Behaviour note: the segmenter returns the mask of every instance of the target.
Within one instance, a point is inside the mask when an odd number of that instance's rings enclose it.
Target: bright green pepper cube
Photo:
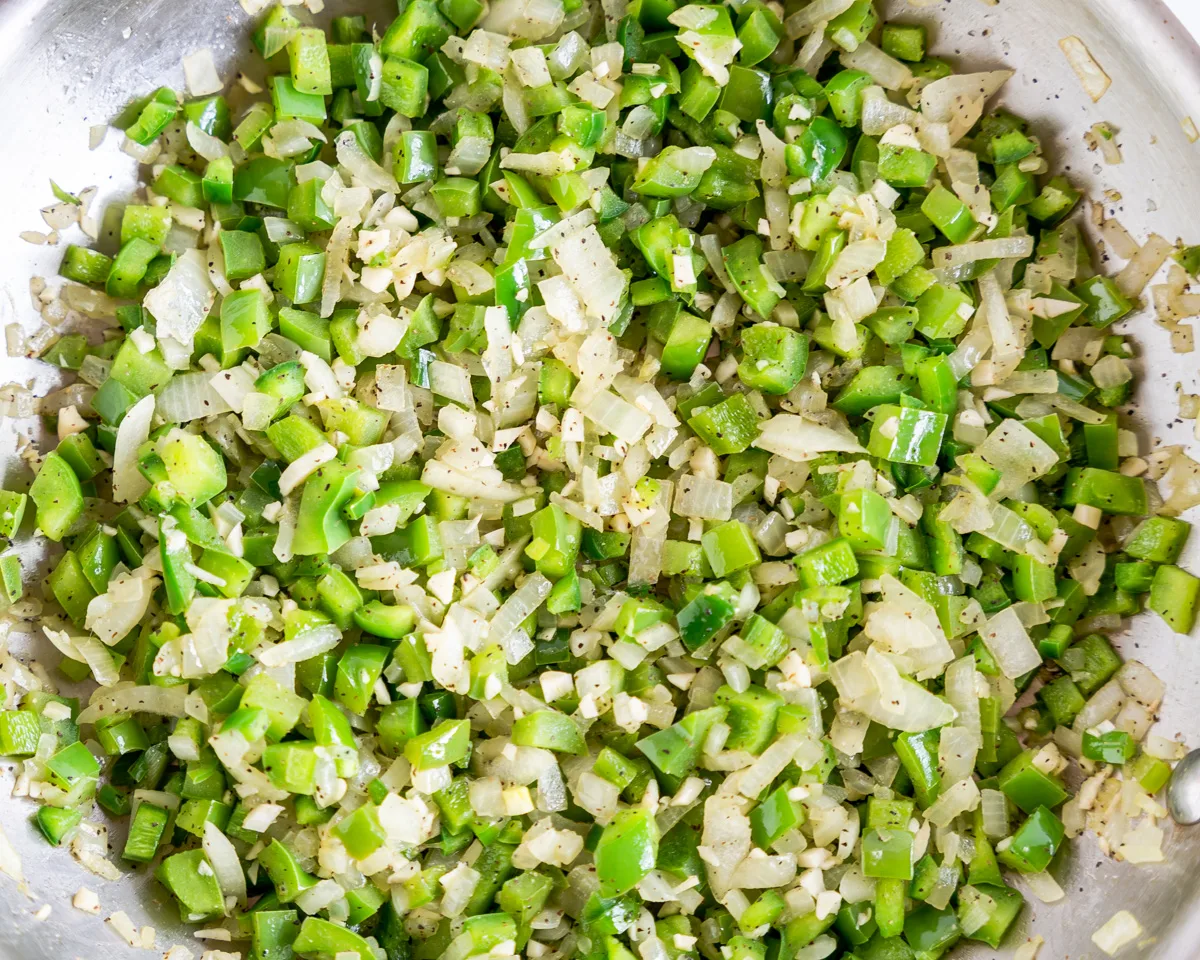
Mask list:
[[[222,300],[220,315],[222,349],[228,353],[234,353],[243,348],[256,348],[261,340],[271,329],[270,313],[261,290],[250,288],[232,292]]]
[[[126,299],[132,299],[137,297],[150,264],[161,252],[158,246],[138,237],[134,237],[122,246],[114,259],[105,284],[105,289],[109,296]]]
[[[704,172],[685,160],[691,154],[682,154],[683,148],[669,145],[640,168],[630,188],[633,192],[645,197],[660,198],[670,198],[686,196],[694,191],[700,183]]]
[[[179,903],[181,919],[193,924],[208,917],[224,914],[224,898],[214,872],[203,849],[194,849],[169,856],[158,867],[155,874],[158,880],[171,891]]]
[[[1086,702],[1078,687],[1070,677],[1058,677],[1038,690],[1038,698],[1049,712],[1057,726],[1069,727]]]
[[[914,814],[915,805],[913,801],[896,799],[890,800],[885,800],[872,796],[868,801],[868,813],[866,822],[868,827],[884,831],[898,829],[907,829],[908,825]]]
[[[1071,292],[1084,303],[1083,317],[1090,324],[1098,328],[1105,328],[1130,313],[1134,306],[1134,302],[1124,296],[1111,278],[1099,275],[1074,285]]]
[[[130,204],[124,208],[121,223],[121,243],[124,244],[135,238],[140,238],[156,246],[161,246],[168,234],[172,223],[172,216],[169,206],[159,206]]]
[[[936,169],[938,159],[931,154],[909,147],[886,144],[881,146],[878,170],[880,177],[893,187],[900,188],[920,188],[925,186]]]
[[[476,180],[464,177],[446,177],[434,184],[430,192],[443,216],[458,218],[470,217],[480,212],[481,207],[480,194],[480,183]]]
[[[921,24],[885,23],[882,29],[881,45],[884,52],[898,59],[914,63],[922,60],[925,55],[927,40],[927,28]]]
[[[1094,734],[1089,731],[1084,731],[1082,751],[1085,758],[1101,763],[1121,765],[1132,759],[1137,749],[1137,745],[1130,734],[1120,730],[1114,730],[1100,734]]]
[[[404,131],[396,145],[396,153],[394,165],[394,173],[400,184],[408,184],[435,179],[438,171],[438,159],[436,137],[432,132],[425,130]]]
[[[1125,551],[1129,556],[1154,563],[1176,563],[1190,534],[1190,523],[1172,517],[1150,517],[1141,523],[1135,530],[1132,537],[1125,547]]]
[[[567,754],[582,755],[587,752],[586,745],[577,725],[570,717],[552,710],[539,710],[526,715],[513,722],[512,741],[521,746],[537,747]]]
[[[749,528],[739,520],[729,520],[702,534],[701,543],[716,577],[724,577],[732,573],[762,563],[761,553]]]
[[[681,609],[676,616],[682,641],[689,650],[696,651],[732,621],[735,612],[733,588],[722,581],[707,586]]]
[[[327,118],[326,104],[323,95],[305,92],[298,89],[290,77],[276,76],[270,79],[270,87],[275,116],[275,120],[299,119],[318,124],[324,123]]]
[[[348,648],[339,659],[334,684],[334,699],[353,714],[363,716],[374,697],[374,687],[379,680],[390,656],[390,649],[382,645],[359,643]]]
[[[265,255],[261,240],[257,234],[239,230],[221,231],[219,237],[224,263],[226,277],[231,281],[241,281],[261,273],[266,267]]]
[[[737,393],[717,404],[695,413],[688,420],[689,427],[719,456],[743,452],[752,444],[757,434],[758,420],[753,408],[743,394]]]
[[[810,550],[796,557],[794,561],[799,573],[801,585],[805,587],[814,587],[840,584],[857,576],[859,572],[859,566],[852,546],[846,539],[838,538]]]
[[[29,710],[0,710],[0,756],[13,757],[31,756],[36,753],[41,734],[41,726],[38,715]]]
[[[142,108],[135,122],[125,129],[126,137],[143,146],[148,146],[160,135],[177,115],[179,110],[178,100],[173,90],[163,86],[153,93]]]
[[[692,771],[698,760],[705,741],[713,725],[723,720],[727,713],[727,708],[716,706],[692,712],[670,727],[658,731],[638,741],[635,746],[658,770],[669,776],[682,778]]]
[[[825,85],[825,94],[828,100],[830,109],[839,123],[846,128],[860,125],[862,110],[862,91],[875,81],[863,71],[848,69],[834,74]]]
[[[1043,773],[1033,765],[1033,751],[1024,751],[1005,765],[998,775],[999,788],[1015,805],[1029,814],[1039,807],[1053,808],[1065,801],[1070,795],[1056,775]]]
[[[168,479],[180,497],[192,506],[200,506],[219,494],[226,488],[227,480],[224,458],[204,438],[178,428],[173,428],[155,444],[155,450],[163,463]]]
[[[971,215],[970,211],[957,196],[938,182],[930,191],[921,205],[921,211],[952,244],[963,244],[977,235],[981,228]]]
[[[604,829],[594,851],[596,871],[601,896],[610,897],[623,895],[634,888],[656,865],[659,846],[659,834],[653,812],[644,808],[632,808],[620,811]]]
[[[101,766],[82,741],[77,741],[61,749],[46,761],[47,781],[65,791],[71,791],[83,784],[98,779]]]
[[[1040,602],[1054,598],[1057,594],[1057,586],[1054,568],[1022,554],[1015,557],[1013,569],[1013,589],[1018,600],[1033,602]]]
[[[730,278],[742,299],[763,319],[769,319],[775,307],[782,298],[785,291],[766,269],[762,261],[763,245],[761,238],[754,234],[747,234],[738,241],[722,249],[722,260]]]
[[[265,734],[270,740],[279,741],[294,728],[308,702],[292,691],[287,689],[270,675],[260,673],[254,676],[246,686],[241,699],[239,711],[247,711],[244,717],[257,724],[255,708],[265,712],[267,723]],[[246,738],[252,740],[259,739],[264,733],[260,732]]]
[[[317,355],[327,362],[331,361],[333,356],[329,321],[314,313],[287,307],[278,310],[279,333],[302,349]]]
[[[760,614],[752,614],[747,620],[740,631],[742,640],[752,651],[764,667],[773,666],[786,655],[789,648],[787,636],[776,626]]]
[[[806,818],[804,807],[788,798],[789,784],[785,784],[771,793],[750,812],[752,838],[756,846],[769,851],[777,841],[790,831],[802,825]]]
[[[470,750],[470,722],[466,720],[444,720],[431,730],[413,737],[405,744],[404,754],[415,771],[419,772],[457,762],[467,756]]]
[[[54,846],[60,846],[70,838],[76,828],[82,820],[83,812],[81,808],[65,808],[49,806],[42,806],[37,811],[34,822],[47,841]]]
[[[915,303],[918,312],[917,331],[929,339],[951,339],[960,335],[973,314],[974,308],[970,298],[959,289],[935,283],[923,292]]]
[[[354,494],[359,471],[346,466],[335,460],[324,464],[305,481],[293,546],[294,553],[299,556],[328,555],[342,546],[351,536],[349,526],[342,512],[344,507]]]
[[[847,136],[837,122],[827,116],[817,116],[812,119],[797,142],[788,144],[785,150],[785,160],[790,175],[808,177],[815,183],[823,183],[842,163],[847,155],[849,143]]]
[[[663,604],[651,598],[631,597],[622,605],[613,629],[619,636],[636,638],[643,630],[669,619],[672,611]]]
[[[838,526],[840,534],[857,549],[880,551],[886,549],[893,520],[893,515],[886,499],[875,491],[863,488],[842,495],[839,503],[838,514]]]
[[[113,262],[111,258],[99,252],[75,245],[68,245],[59,269],[59,274],[67,279],[89,285],[99,285],[105,283],[109,275]]]
[[[14,493],[10,490],[0,490],[0,535],[10,540],[15,536],[25,515],[25,504],[29,502],[29,497],[22,493]],[[59,451],[63,455],[66,461],[66,451]],[[74,436],[86,436],[86,434],[74,434]],[[67,461],[73,469],[74,465],[71,461]]]
[[[376,733],[384,750],[390,755],[396,755],[411,738],[424,731],[425,726],[416,697],[397,701],[383,707],[376,725]],[[404,678],[408,679],[407,672]]]
[[[288,193],[287,218],[309,232],[315,232],[331,230],[336,222],[336,216],[321,195],[326,182],[319,178],[314,178],[294,184]]]
[[[681,312],[672,326],[662,350],[661,359],[663,372],[675,379],[684,380],[688,379],[707,352],[712,336],[712,328],[709,322],[686,312]]]
[[[633,782],[637,775],[637,766],[627,758],[608,746],[602,748],[596,759],[593,770],[596,774],[621,789]],[[33,748],[36,749],[36,741]]]
[[[35,504],[38,528],[51,540],[60,541],[83,512],[84,504],[82,487],[77,476],[65,459],[56,453],[51,453],[43,462],[28,494]]]
[[[726,742],[726,748],[732,750],[744,749],[756,755],[768,746],[775,736],[777,717],[783,702],[781,697],[761,687],[752,684],[746,690],[739,693],[727,686],[721,686],[714,698],[714,704],[728,707],[726,722],[730,728],[730,734]]]
[[[287,44],[291,74],[294,86],[301,93],[325,96],[333,93],[329,52],[324,31],[314,27],[298,28]]]
[[[398,17],[391,23],[380,42],[380,51],[387,56],[397,56],[421,60],[441,47],[453,32],[453,27],[432,0],[417,0],[406,5]]]
[[[1075,680],[1084,696],[1090,696],[1112,677],[1121,666],[1122,661],[1107,638],[1099,634],[1088,634],[1067,649],[1060,660],[1060,665]]]
[[[291,794],[312,795],[315,789],[316,756],[314,743],[303,741],[289,741],[284,743],[268,745],[263,753],[262,766],[274,786]]]
[[[202,191],[205,200],[212,204],[227,204],[233,202],[233,163],[229,157],[218,157],[207,164],[202,182]]]
[[[906,463],[921,466],[932,466],[936,464],[948,418],[945,414],[915,408],[887,404],[876,408],[867,450],[871,455],[896,463]]]
[[[566,575],[569,569],[573,569],[578,552],[582,534],[582,525],[579,520],[567,514],[557,504],[551,504],[533,514],[531,518],[531,532],[534,539],[526,549],[527,555],[534,557],[538,570],[548,577],[556,579]]]
[[[401,57],[387,56],[384,61],[379,100],[383,105],[406,117],[413,118],[420,117],[425,113],[429,80],[429,69],[421,64]]]
[[[1104,513],[1112,515],[1141,516],[1148,512],[1148,504],[1144,481],[1139,477],[1131,477],[1111,471],[1088,467],[1084,468],[1073,468],[1068,472],[1062,494],[1063,506],[1072,507],[1082,504],[1098,508]]]
[[[279,256],[276,266],[274,285],[280,292],[295,304],[309,303],[320,298],[325,269],[325,252],[310,243],[297,242],[285,244],[279,248]]]
[[[371,804],[365,804],[334,825],[333,832],[341,840],[347,851],[354,859],[359,860],[367,858],[386,842],[387,836],[379,820],[378,808]]]
[[[782,32],[782,26],[774,13],[764,6],[754,10],[744,20],[738,30],[738,37],[742,45],[738,55],[742,63],[751,65],[759,63],[771,55],[779,44]]]
[[[1173,564],[1164,564],[1156,570],[1150,590],[1147,606],[1162,617],[1175,633],[1189,634],[1195,624],[1197,613],[1197,602],[1200,597],[1200,580]]]
[[[1003,885],[982,884],[961,887],[958,892],[958,914],[960,923],[970,917],[977,917],[981,908],[987,918],[983,925],[966,935],[969,939],[981,941],[994,949],[998,949],[1008,930],[1016,920],[1024,904],[1024,899],[1016,890]]]
[[[938,910],[927,904],[916,908],[907,915],[904,924],[904,938],[919,956],[927,957],[939,956],[961,938],[962,930],[955,912],[952,908]]]
[[[738,368],[739,379],[747,386],[774,395],[784,395],[791,391],[802,379],[807,364],[809,349],[808,339],[802,332],[765,322],[742,329],[743,358]]]
[[[872,828],[863,833],[861,842],[863,874],[868,877],[905,880],[911,880],[913,875],[912,852],[913,834],[905,829],[893,829],[883,830]]]
[[[265,156],[255,156],[235,170],[233,196],[236,201],[255,203],[286,210],[293,178],[292,163]]]
[[[1163,788],[1170,779],[1171,771],[1170,765],[1164,761],[1145,754],[1140,754],[1133,760],[1126,764],[1123,771],[1125,778],[1137,780],[1146,791],[1153,795]]]
[[[1064,176],[1054,176],[1043,188],[1037,197],[1026,205],[1026,212],[1033,218],[1051,226],[1059,223],[1069,214],[1082,197],[1082,193],[1071,185]]]
[[[998,858],[1002,863],[1019,872],[1026,873],[1038,873],[1046,869],[1065,839],[1065,828],[1061,821],[1044,806],[1038,806],[1011,837],[1008,846],[997,851]]]

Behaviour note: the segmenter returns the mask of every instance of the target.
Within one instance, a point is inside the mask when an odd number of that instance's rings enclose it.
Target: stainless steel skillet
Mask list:
[[[1190,143],[1182,123],[1189,115],[1200,124],[1200,50],[1159,0],[994,0],[892,0],[890,13],[936,23],[934,52],[973,69],[1007,65],[1019,71],[1004,95],[1013,110],[1032,119],[1054,156],[1094,197],[1114,197],[1108,208],[1138,238],[1151,232],[1200,243],[1200,143]],[[97,209],[128,192],[135,182],[135,162],[119,151],[120,136],[112,130],[97,150],[89,151],[89,125],[102,124],[133,96],[162,84],[182,86],[181,56],[210,45],[223,71],[249,59],[248,17],[230,0],[0,0],[0,327],[17,321],[32,331],[40,323],[30,304],[29,277],[54,274],[62,250],[29,244],[17,236],[22,230],[45,230],[37,210],[50,201],[49,177],[73,190],[98,185]],[[70,896],[85,884],[99,893],[104,916],[123,909],[136,923],[156,926],[160,953],[180,941],[199,954],[206,946],[175,926],[163,892],[138,873],[109,884],[83,870],[66,852],[48,848],[30,826],[31,804],[8,796],[13,777],[0,772],[0,826],[21,855],[34,899],[26,899],[8,880],[0,880],[0,958],[84,960],[148,956],[127,947],[101,920],[71,909]],[[1200,953],[1200,828],[1169,830],[1167,864],[1137,869],[1108,859],[1085,837],[1058,877],[1069,897],[1053,907],[1030,901],[1022,929],[1046,937],[1043,958],[1100,957],[1089,936],[1118,909],[1128,909],[1144,924],[1148,943],[1126,948],[1126,955],[1182,960]],[[1177,420],[1177,389],[1196,392],[1199,354],[1176,355],[1148,311],[1126,322],[1139,347],[1141,375],[1136,414],[1146,442],[1195,444],[1190,423]],[[1200,647],[1195,639],[1174,637],[1154,616],[1135,619],[1118,642],[1125,654],[1143,660],[1170,684],[1158,732],[1200,744]],[[1098,105],[1084,93],[1057,45],[1067,35],[1080,36],[1114,82]],[[1083,145],[1083,132],[1102,119],[1117,127],[1125,163],[1107,167]],[[41,393],[58,385],[44,364],[0,357],[0,382],[33,381]],[[16,469],[17,432],[29,432],[31,421],[0,421],[0,467],[6,477]],[[1185,565],[1200,567],[1200,538],[1195,538]],[[33,916],[43,902],[53,909],[44,922]]]

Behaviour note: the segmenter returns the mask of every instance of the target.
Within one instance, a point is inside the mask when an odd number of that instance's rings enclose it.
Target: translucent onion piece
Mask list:
[[[98,719],[128,712],[148,713],[168,717],[182,717],[186,715],[185,702],[188,693],[187,686],[160,687],[156,686],[129,686],[106,691],[98,691],[78,716],[77,721],[82,724],[91,723]]]
[[[980,637],[1005,677],[1014,679],[1040,667],[1042,658],[1036,647],[1030,639],[1016,612],[1010,607],[991,617],[979,632]]]
[[[129,409],[118,428],[114,451],[113,474],[113,501],[119,503],[132,502],[141,497],[150,487],[149,481],[144,478],[138,468],[138,450],[148,437],[155,409],[155,396],[149,395],[140,400]]]
[[[207,821],[204,825],[202,847],[224,897],[233,897],[240,905],[247,901],[247,884],[240,857],[232,842],[213,821]]]

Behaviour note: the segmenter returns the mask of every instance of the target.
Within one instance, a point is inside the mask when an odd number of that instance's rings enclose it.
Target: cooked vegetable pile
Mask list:
[[[1117,412],[1131,397],[1133,347],[1117,330],[1173,247],[1149,242],[1114,279],[1097,273],[1073,213],[1081,194],[1049,168],[1023,119],[985,106],[1010,72],[959,75],[928,52],[924,25],[880,22],[869,0],[680,5],[674,0],[409,0],[377,41],[362,16],[335,17],[329,35],[281,5],[264,12],[253,38],[268,67],[264,86],[244,75],[226,99],[207,53],[187,60],[190,99],[164,87],[118,118],[146,184],[119,216],[120,249],[66,248],[62,301],[110,324],[102,343],[69,331],[31,350],[79,378],[38,408],[58,433],[27,493],[3,492],[0,532],[61,542],[40,605],[14,553],[0,559],[10,630],[43,625],[66,679],[100,684],[87,702],[57,694],[50,674],[6,657],[0,753],[21,759],[18,792],[40,800],[37,826],[105,877],[106,818],[129,821],[119,859],[154,871],[188,922],[240,943],[254,960],[499,957],[706,960],[934,960],[961,938],[999,947],[1029,892],[1048,902],[1064,896],[1051,872],[1070,838],[1091,830],[1106,853],[1138,864],[1162,860],[1159,792],[1183,746],[1150,732],[1164,684],[1104,636],[1146,605],[1179,634],[1192,630],[1200,581],[1176,565],[1190,530],[1177,514],[1200,501],[1199,466],[1176,449],[1145,455]],[[1183,296],[1200,250],[1176,251],[1164,303]]]

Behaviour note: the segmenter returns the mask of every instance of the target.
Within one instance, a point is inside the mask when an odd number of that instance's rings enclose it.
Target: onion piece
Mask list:
[[[224,87],[215,65],[211,48],[205,47],[185,56],[182,61],[186,85],[192,97],[203,97],[222,92]]]
[[[393,193],[399,193],[399,185],[393,175],[373,160],[360,145],[353,131],[344,131],[335,138],[335,146],[338,162],[366,187]]]
[[[815,423],[800,416],[788,414],[779,414],[764,422],[759,424],[759,436],[754,445],[758,448],[800,462],[811,460],[826,452],[863,453],[864,449],[849,431]]]
[[[1092,934],[1091,940],[1101,950],[1110,957],[1115,955],[1125,946],[1143,935],[1144,929],[1132,913],[1126,910],[1120,910]]]
[[[118,427],[114,450],[113,475],[113,502],[121,503],[137,501],[151,486],[138,469],[138,450],[148,437],[155,410],[155,396],[149,395],[140,400],[128,411]]]
[[[989,72],[966,74],[958,74],[936,80],[924,86],[921,91],[921,114],[927,120],[949,124],[955,117],[955,112],[963,102],[977,99],[986,102],[1015,74],[1013,70],[998,70]]]
[[[204,825],[202,847],[223,896],[232,897],[240,904],[245,904],[247,900],[247,887],[245,875],[240,858],[232,842],[213,821],[206,821]]]
[[[912,84],[913,76],[911,69],[903,63],[887,54],[868,41],[864,41],[852,52],[843,52],[840,57],[842,64],[851,69],[859,70],[868,74],[874,81],[887,90],[896,91],[904,89]]]
[[[1002,674],[1009,679],[1014,679],[1040,667],[1042,659],[1015,611],[1010,606],[991,617],[978,633],[985,646],[996,660]]]
[[[1080,38],[1072,35],[1061,39],[1058,44],[1084,90],[1094,102],[1098,102],[1111,86],[1111,80]]]
[[[100,718],[128,712],[142,712],[168,717],[186,717],[185,701],[188,694],[188,688],[182,685],[168,687],[150,686],[131,686],[95,693],[87,706],[78,714],[77,723],[88,724]]]

